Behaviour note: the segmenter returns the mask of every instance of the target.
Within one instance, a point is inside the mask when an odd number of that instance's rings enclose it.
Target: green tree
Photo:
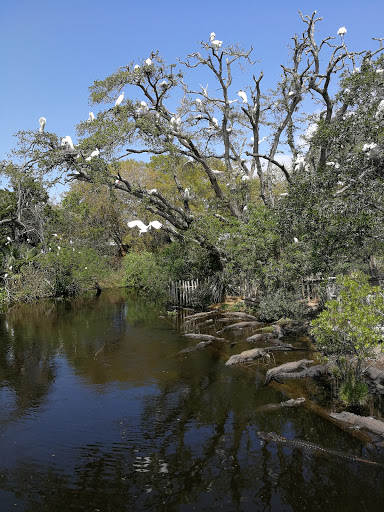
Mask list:
[[[339,276],[335,282],[339,290],[337,299],[327,301],[324,309],[316,319],[312,321],[312,331],[319,349],[336,369],[340,377],[345,381],[352,377],[355,382],[359,382],[364,369],[364,364],[370,365],[367,360],[371,358],[376,358],[378,354],[377,349],[382,350],[384,310],[384,295],[381,288],[370,286],[367,276],[359,271],[351,275]]]
[[[323,119],[326,125],[331,124],[335,103],[330,91],[335,78],[345,69],[368,56],[368,51],[350,52],[343,41],[334,44],[332,38],[328,37],[319,42],[315,42],[315,28],[320,19],[315,14],[304,16],[300,14],[305,29],[301,36],[293,36],[290,64],[282,67],[282,77],[273,93],[262,93],[263,72],[253,75],[240,100],[236,93],[238,88],[234,79],[236,67],[247,68],[252,75],[254,64],[251,60],[251,50],[243,50],[238,45],[224,46],[213,41],[201,42],[199,49],[177,64],[166,64],[156,51],[139,64],[131,62],[104,79],[96,81],[91,88],[91,102],[103,107],[93,122],[84,121],[77,126],[81,141],[75,148],[53,134],[33,132],[20,132],[21,145],[18,154],[24,157],[32,153],[33,157],[25,160],[36,172],[65,174],[68,179],[107,185],[137,199],[149,213],[160,217],[165,232],[181,241],[194,224],[195,241],[216,256],[218,267],[224,267],[225,261],[218,247],[212,244],[196,221],[199,217],[190,204],[200,192],[201,186],[188,185],[188,165],[203,175],[212,199],[205,205],[228,221],[248,222],[244,209],[252,200],[250,186],[257,170],[260,197],[269,208],[275,206],[274,183],[277,168],[288,183],[292,181],[292,169],[279,161],[278,152],[289,147],[295,161],[295,169],[299,171],[304,160],[297,147],[297,135],[303,126],[303,109],[308,110],[311,101],[320,102],[325,108]],[[121,170],[121,160],[139,154],[166,156],[174,182],[172,191],[149,188],[147,183],[124,174]],[[211,85],[205,88],[186,83],[186,77],[191,75],[199,67]],[[318,149],[315,168],[323,168],[326,164],[329,146],[326,140]],[[119,95],[129,89],[133,93],[118,105],[110,107]],[[260,135],[268,136],[267,150],[262,153]],[[185,165],[185,173],[177,171]]]

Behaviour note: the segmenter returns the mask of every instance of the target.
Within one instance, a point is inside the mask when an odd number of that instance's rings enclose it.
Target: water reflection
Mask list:
[[[383,456],[307,409],[256,412],[257,406],[285,399],[278,391],[263,386],[259,374],[251,369],[225,367],[223,352],[229,348],[215,345],[203,351],[187,354],[177,353],[188,344],[166,319],[159,319],[159,307],[123,291],[73,301],[49,302],[17,308],[0,317],[0,496],[1,510],[157,511],[218,510],[228,511],[281,510],[322,510],[326,505],[331,510],[378,510],[382,503],[384,483],[384,469],[261,441],[256,431],[275,431],[289,438],[296,437],[372,459]]]

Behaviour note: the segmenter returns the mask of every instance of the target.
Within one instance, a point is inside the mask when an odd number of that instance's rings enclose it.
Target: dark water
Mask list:
[[[257,412],[260,405],[287,400],[281,390],[262,386],[262,364],[247,368],[225,367],[226,355],[239,352],[239,347],[211,347],[189,354],[177,355],[180,350],[195,343],[185,339],[169,320],[160,319],[158,306],[121,291],[69,302],[47,302],[18,308],[0,317],[0,510],[51,511],[249,511],[384,510],[384,467],[355,462],[322,453],[311,453],[293,447],[262,442],[257,431],[274,431],[290,439],[299,438],[360,457],[384,463],[383,450],[350,435],[306,407]],[[298,397],[311,384],[299,382]]]

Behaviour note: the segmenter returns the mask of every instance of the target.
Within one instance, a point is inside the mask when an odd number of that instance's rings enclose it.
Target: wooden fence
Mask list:
[[[172,304],[179,306],[187,306],[192,305],[193,294],[198,287],[200,283],[199,279],[184,281],[185,280],[174,281],[169,282],[169,293]]]

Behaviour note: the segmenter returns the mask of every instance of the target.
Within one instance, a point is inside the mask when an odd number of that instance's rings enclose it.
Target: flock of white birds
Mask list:
[[[140,219],[128,222],[128,228],[139,228],[139,234],[146,233],[153,228],[157,230],[161,228],[162,224],[158,221],[153,221],[146,225]],[[215,51],[222,47],[223,41],[217,40],[215,32],[211,32],[209,40]],[[295,170],[302,170],[305,165],[305,160],[304,155],[299,154],[294,163]],[[170,121],[170,125],[175,131],[179,131],[181,126],[181,118],[173,116]],[[70,136],[67,136],[62,139],[61,145],[74,150],[74,145]],[[377,144],[365,144],[361,150],[370,155],[376,148]],[[384,99],[379,104],[375,118],[378,119],[384,116]],[[237,93],[243,104],[248,104],[247,95],[241,88]],[[39,121],[39,133],[45,132],[46,118],[40,116]],[[100,155],[100,151],[96,148],[85,160],[89,162],[91,159]],[[124,99],[124,92],[122,92],[115,101],[115,107],[119,107],[122,103]],[[348,30],[343,26],[338,29],[337,34],[343,39]],[[219,121],[213,116],[209,122],[214,128],[219,128]],[[148,110],[148,104],[144,101],[140,101],[141,108],[144,112]],[[208,98],[208,83],[205,88],[201,86],[203,96]],[[190,199],[190,189],[186,188],[184,192],[184,199]],[[198,97],[195,102],[199,109],[202,107],[204,102]],[[89,117],[87,122],[93,122],[95,118],[94,112],[89,112]],[[152,60],[148,57],[145,62],[145,66],[152,66]],[[168,82],[164,81],[159,85],[164,88],[168,87]],[[223,171],[213,170],[213,174],[222,174]],[[134,65],[134,72],[140,69],[140,65]],[[156,193],[158,189],[151,189],[148,194]],[[228,125],[227,132],[232,132],[232,127]],[[260,144],[268,137],[264,137],[258,142]],[[299,243],[298,239],[294,237],[294,242]],[[376,73],[381,73],[384,71],[380,69]],[[120,184],[120,180],[116,180],[116,184]],[[290,92],[289,95],[293,95],[296,93]],[[251,143],[255,142],[252,136]],[[239,100],[234,100],[229,103],[235,102]],[[357,71],[357,67],[353,72]],[[282,196],[287,194],[279,194]]]

